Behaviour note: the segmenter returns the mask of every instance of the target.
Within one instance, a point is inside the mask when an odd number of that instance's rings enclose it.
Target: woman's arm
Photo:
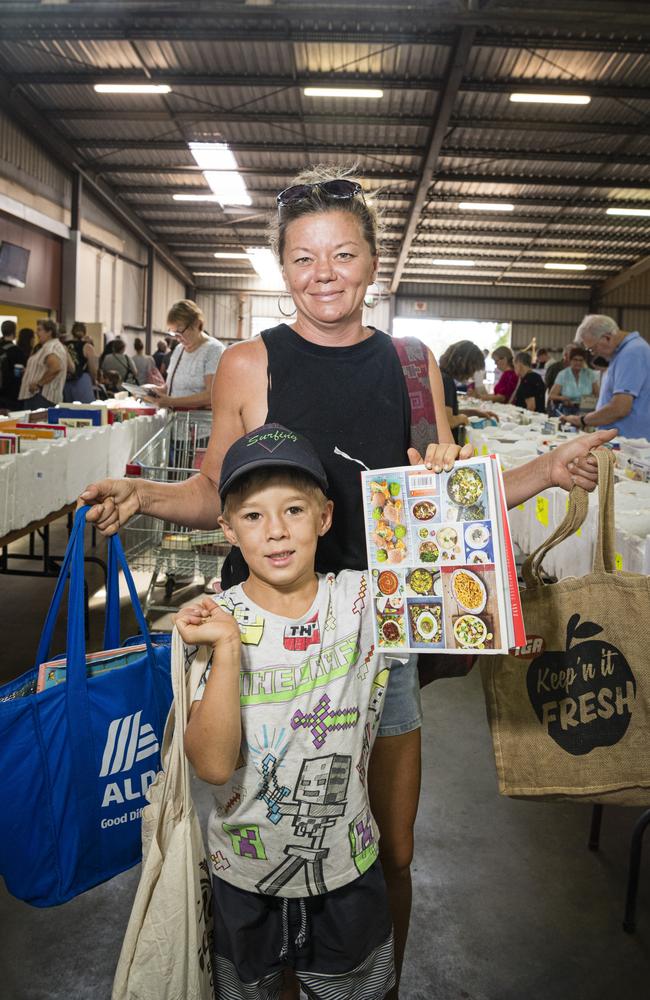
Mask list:
[[[561,388],[556,379],[549,392],[549,400],[552,400],[556,402],[563,402],[567,403],[572,401],[568,397],[564,396],[561,392]]]
[[[525,404],[526,408],[530,411],[536,411],[536,400],[534,396],[532,397],[527,397],[525,400]]]
[[[467,411],[454,415],[451,407],[447,406],[445,408],[449,425],[452,430],[459,426],[465,426],[468,422],[468,418],[466,414]]]
[[[170,408],[201,409],[206,409],[210,408],[212,388],[212,384],[214,377],[214,373],[203,376],[205,388],[201,392],[181,397],[171,397],[166,394],[166,386],[165,392],[156,390],[156,397],[146,397],[156,403],[159,407]]]
[[[212,665],[202,699],[193,704],[184,740],[185,751],[199,778],[212,784],[221,785],[229,780],[235,770],[241,747],[240,671],[241,665],[241,641],[239,629],[233,617],[222,610],[208,597],[199,605],[183,609],[176,619],[176,625],[183,639],[188,645],[207,644],[212,646]]]
[[[49,353],[45,359],[45,363],[46,369],[44,373],[41,377],[40,383],[32,383],[31,389],[35,392],[42,390],[42,388],[52,382],[62,370],[62,363],[53,353]]]
[[[86,359],[89,373],[93,382],[97,382],[98,366],[98,358],[92,345],[87,343],[85,343],[83,350],[84,356]]]

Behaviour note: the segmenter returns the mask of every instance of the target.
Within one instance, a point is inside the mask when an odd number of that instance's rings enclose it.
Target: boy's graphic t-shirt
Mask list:
[[[215,875],[247,891],[286,897],[302,897],[325,893],[353,881],[374,863],[378,855],[378,833],[370,810],[367,791],[367,766],[381,715],[390,662],[375,651],[372,626],[372,603],[367,573],[346,570],[338,575],[319,575],[318,593],[312,607],[298,621],[270,614],[251,602],[239,584],[215,599],[219,606],[236,617],[243,645],[240,684],[242,741],[239,765],[226,785],[214,787],[215,804],[208,823],[209,854]],[[213,661],[194,699],[201,698],[209,670],[219,668]]]

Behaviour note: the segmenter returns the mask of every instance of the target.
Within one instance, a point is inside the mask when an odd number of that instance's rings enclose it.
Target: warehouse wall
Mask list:
[[[403,283],[395,303],[395,316],[425,319],[466,319],[499,322],[510,322],[512,326],[512,343],[517,346],[527,345],[534,335],[538,345],[558,349],[573,338],[577,325],[589,308],[590,288],[561,289],[528,288],[516,286],[497,287],[475,284]]]
[[[4,113],[0,110],[0,191],[41,212],[60,223],[69,223],[69,212],[71,189],[71,181],[68,172],[54,163],[46,153]]]
[[[156,258],[154,258],[153,322],[153,331],[158,332],[163,332],[167,330],[167,314],[169,309],[174,302],[185,298],[185,285]]]
[[[0,214],[0,241],[8,241],[29,250],[30,254],[27,270],[26,284],[24,288],[18,288],[3,284],[0,285],[0,300],[6,303],[22,305],[42,310],[42,316],[52,312],[59,313],[61,306],[61,239],[8,216]]]
[[[610,293],[601,297],[599,303],[599,310],[615,319],[623,330],[637,330],[646,340],[650,341],[650,270],[632,279]]]

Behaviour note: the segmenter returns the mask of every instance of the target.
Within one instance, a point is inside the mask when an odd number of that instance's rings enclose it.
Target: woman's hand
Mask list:
[[[95,524],[100,532],[105,536],[116,534],[121,526],[142,509],[136,481],[132,479],[106,479],[90,485],[86,489],[79,497],[78,506],[91,505],[86,517],[87,522]]]
[[[424,459],[415,448],[408,449],[409,462],[413,465],[424,465],[435,472],[450,471],[457,460],[464,460],[473,457],[474,451],[472,444],[467,444],[462,447],[455,444],[439,444],[431,443],[427,447]]]
[[[579,428],[581,425],[581,415],[560,415],[560,423],[562,424],[566,423]]]
[[[236,621],[232,615],[225,612],[209,597],[204,597],[199,603],[183,608],[173,620],[184,642],[189,645],[215,645],[225,643],[233,643],[239,646],[241,641],[239,628]]]
[[[29,390],[31,395],[35,395],[36,393],[41,391],[41,389],[40,385],[34,382],[29,384]]]
[[[160,408],[173,408],[171,397],[165,394],[160,392],[157,389],[150,394],[144,397],[144,401],[150,404],[155,405]]]

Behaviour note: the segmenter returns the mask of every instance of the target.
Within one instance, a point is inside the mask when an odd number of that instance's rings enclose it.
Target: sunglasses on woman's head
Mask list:
[[[287,206],[293,203],[310,198],[316,192],[335,200],[351,199],[359,194],[365,203],[362,186],[357,182],[344,179],[334,179],[310,184],[302,184],[294,185],[280,192],[276,198],[279,214]]]

